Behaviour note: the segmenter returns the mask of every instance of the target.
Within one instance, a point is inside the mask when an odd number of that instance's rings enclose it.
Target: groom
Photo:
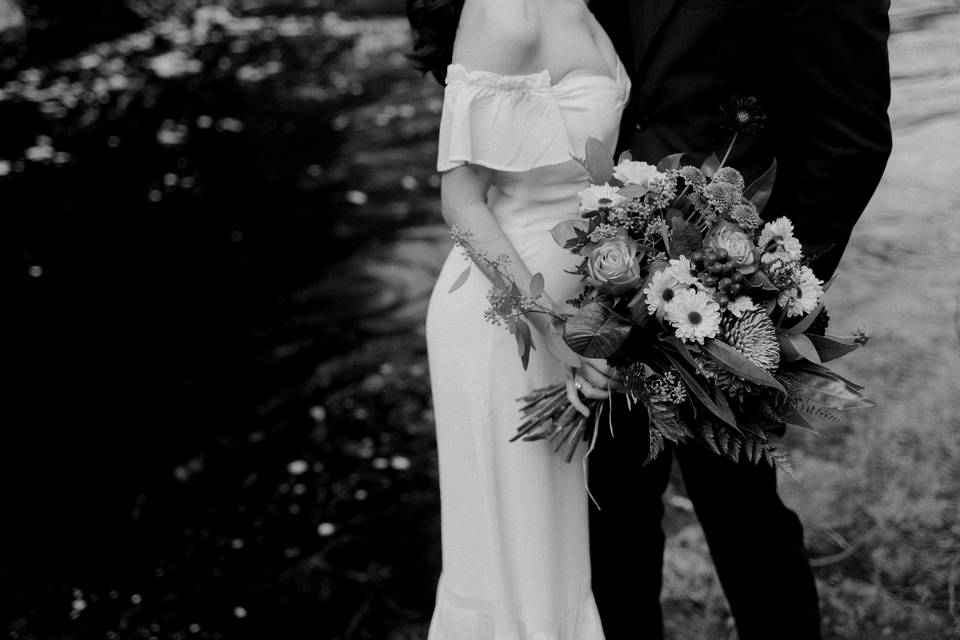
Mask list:
[[[624,118],[620,143],[635,159],[654,163],[669,154],[685,150],[697,164],[712,152],[723,153],[731,135],[722,128],[724,113],[718,108],[734,95],[756,97],[767,116],[762,132],[739,140],[729,162],[750,180],[757,178],[776,156],[779,165],[776,185],[764,218],[790,217],[818,276],[826,281],[835,271],[854,225],[877,186],[892,146],[887,110],[890,86],[887,50],[889,0],[592,0],[591,9],[609,34],[632,76],[633,94]],[[702,526],[723,588],[735,618],[740,640],[816,640],[821,637],[817,595],[798,517],[779,500],[773,468],[743,461],[737,465],[691,443],[674,449],[687,492]],[[602,510],[590,507],[593,585],[607,640],[656,640],[664,636],[659,600],[664,547],[662,495],[671,473],[671,451],[641,469],[648,445],[645,415],[627,411],[621,394],[614,408],[616,440],[603,428],[591,460],[590,486]]]

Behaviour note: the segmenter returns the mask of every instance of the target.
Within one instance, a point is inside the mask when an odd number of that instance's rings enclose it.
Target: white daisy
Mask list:
[[[678,258],[670,260],[670,267],[667,269],[678,282],[690,286],[700,286],[701,284],[697,277],[692,272],[695,268],[692,262],[685,255],[680,255]]]
[[[803,316],[813,311],[819,303],[823,295],[823,281],[817,278],[813,271],[808,266],[801,266],[799,270],[799,275],[797,285],[781,291],[776,302],[785,309],[788,317]]]
[[[669,268],[654,273],[644,291],[646,298],[648,312],[660,318],[664,316],[666,306],[674,299],[678,292],[686,288],[686,285],[681,282]]]
[[[793,224],[787,217],[782,217],[774,221],[767,223],[761,232],[758,245],[762,253],[761,259],[765,264],[778,260],[788,261],[799,260],[802,255],[802,245],[795,237]]]
[[[666,307],[666,318],[675,328],[676,336],[686,341],[695,341],[702,345],[705,338],[712,338],[718,335],[720,327],[721,311],[718,303],[713,300],[708,294],[688,289],[678,292]]]
[[[611,207],[625,200],[625,198],[617,193],[619,188],[607,184],[602,185],[592,185],[584,189],[578,194],[580,199],[580,208],[581,212],[588,211],[596,211],[603,207]]]
[[[727,304],[726,306],[726,310],[736,317],[741,318],[745,312],[756,309],[757,308],[752,299],[746,295],[741,295]]]
[[[631,184],[640,186],[645,188],[651,190],[657,179],[664,175],[654,166],[644,162],[628,160],[623,160],[614,168],[614,178],[626,184]]]

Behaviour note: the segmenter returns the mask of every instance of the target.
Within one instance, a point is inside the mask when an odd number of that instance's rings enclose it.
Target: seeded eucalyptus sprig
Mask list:
[[[505,253],[491,259],[486,252],[475,247],[472,242],[473,232],[463,230],[454,224],[451,228],[451,236],[457,246],[461,248],[472,261],[458,276],[449,290],[450,294],[461,287],[468,279],[472,270],[473,262],[486,266],[492,273],[492,286],[486,295],[490,306],[484,313],[484,318],[495,325],[505,326],[516,339],[522,363],[524,369],[528,368],[530,351],[533,347],[532,332],[526,318],[528,314],[539,313],[544,314],[554,322],[563,322],[567,319],[543,303],[544,287],[544,278],[541,272],[533,275],[528,287],[529,293],[525,293],[518,285],[515,276],[507,270],[511,260]]]

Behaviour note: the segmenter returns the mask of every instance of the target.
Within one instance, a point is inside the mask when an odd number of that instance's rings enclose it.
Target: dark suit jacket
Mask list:
[[[718,107],[735,94],[757,97],[768,116],[763,133],[738,143],[728,164],[742,171],[749,182],[764,171],[774,156],[778,162],[778,179],[764,218],[791,217],[808,256],[823,253],[812,265],[820,278],[829,278],[835,270],[854,225],[875,190],[892,147],[888,110],[890,83],[887,48],[889,0],[592,0],[590,7],[609,34],[634,81],[631,102],[624,115],[619,147],[631,149],[634,158],[654,163],[671,152],[688,152],[697,163],[713,152],[723,154],[731,135],[722,129],[723,115]]]

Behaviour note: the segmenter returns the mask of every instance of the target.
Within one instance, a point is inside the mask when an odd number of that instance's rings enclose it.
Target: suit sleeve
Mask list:
[[[777,111],[789,121],[778,123],[776,142],[779,167],[777,183],[765,217],[790,216],[819,277],[827,279],[834,273],[853,229],[879,183],[892,147],[891,132],[887,110],[890,98],[890,78],[887,43],[889,35],[889,0],[806,0],[780,4],[777,10],[780,72],[777,76],[779,103]]]

